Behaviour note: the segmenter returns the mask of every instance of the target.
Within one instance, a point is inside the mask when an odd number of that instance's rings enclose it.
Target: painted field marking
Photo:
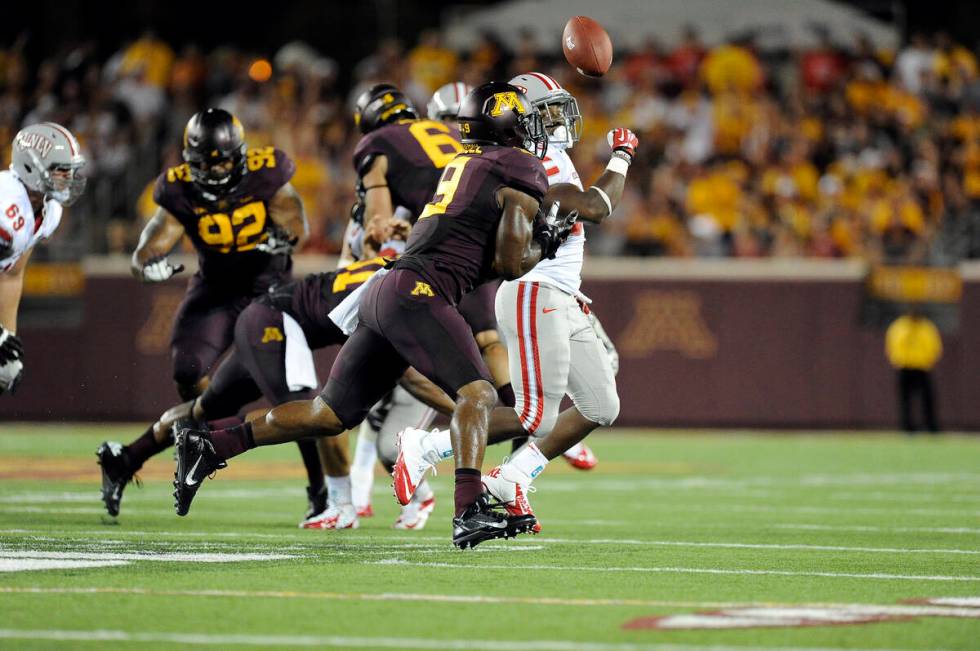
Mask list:
[[[671,567],[604,567],[544,565],[495,565],[408,561],[403,559],[392,558],[379,561],[362,561],[367,565],[390,565],[452,569],[529,571],[530,570],[572,572],[629,573],[662,573],[763,576],[798,576],[826,578],[851,578],[875,580],[896,580],[958,582],[980,582],[980,576],[911,575],[880,573],[860,573],[742,569]]]
[[[729,608],[773,605],[754,602],[706,602],[603,598],[516,597],[502,596],[400,593],[351,593],[284,591],[200,590],[160,590],[147,588],[93,587],[0,587],[0,594],[119,594],[153,596],[217,597],[250,598],[315,599],[350,601],[432,602],[437,603],[545,605],[594,607],[620,606],[694,608]],[[814,604],[830,606],[834,604]]]
[[[109,560],[102,561],[86,560],[58,560],[35,558],[6,558],[0,557],[0,572],[17,572],[56,569],[85,569],[128,565],[127,561]]]
[[[812,524],[777,523],[768,526],[781,529],[823,531],[879,532],[898,533],[932,533],[955,534],[967,534],[980,535],[980,528],[952,527],[885,527],[866,525],[834,525]]]
[[[173,562],[212,563],[247,562],[296,559],[296,555],[278,554],[238,553],[234,554],[214,553],[137,552],[131,553],[107,552],[103,553],[95,552],[35,551],[11,550],[0,548],[0,557],[11,558],[58,559],[71,560],[120,561],[150,561]]]
[[[536,546],[530,547],[528,542],[514,542],[510,550],[537,551],[542,549],[541,545],[556,544],[587,545],[687,547],[691,548],[758,549],[871,553],[890,554],[931,554],[980,555],[980,550],[951,548],[906,548],[766,543],[681,541],[628,539],[583,539],[551,538],[539,536],[529,540]],[[397,537],[373,539],[351,538],[344,540],[346,532],[332,533],[331,542],[342,541],[351,545],[356,545],[358,550],[365,552],[416,548],[420,550],[450,551],[446,540],[440,537],[424,536]],[[73,535],[117,535],[146,536],[150,535],[209,538],[212,534],[204,532],[156,532],[92,531],[88,532],[71,532],[67,540]],[[291,543],[301,542],[309,545],[298,545],[297,550],[315,546],[317,550],[328,552],[333,550],[322,550],[320,540],[312,541],[307,533],[305,538],[289,538]],[[0,529],[0,535],[7,533],[27,534],[42,533],[42,530]],[[205,542],[197,544],[228,548],[237,547],[232,543]],[[133,544],[122,540],[100,540],[100,544]],[[497,547],[482,547],[473,551],[488,551],[504,549]],[[267,533],[264,537],[282,540],[284,536]],[[63,537],[37,539],[53,542],[67,539]],[[168,545],[157,540],[146,544],[161,546]],[[396,540],[411,540],[417,543],[400,544]],[[233,534],[238,537],[256,534]],[[364,545],[372,545],[375,549],[366,549]]]
[[[119,630],[60,630],[0,629],[0,639],[21,639],[72,642],[86,641],[137,642],[154,642],[189,645],[256,646],[267,647],[298,646],[354,648],[374,647],[439,651],[698,651],[739,651],[758,648],[758,646],[713,646],[673,644],[646,644],[589,642],[567,640],[443,640],[422,638],[341,636],[177,633],[157,632],[130,632]],[[766,647],[767,651],[844,651],[837,648],[791,647]],[[889,651],[884,649],[849,649],[849,651]]]

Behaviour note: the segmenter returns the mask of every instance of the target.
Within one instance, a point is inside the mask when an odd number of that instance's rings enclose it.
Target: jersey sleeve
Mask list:
[[[532,155],[513,149],[513,154],[500,161],[503,170],[504,184],[529,195],[541,202],[549,186],[547,175],[540,159]]]
[[[174,215],[180,214],[181,210],[180,200],[182,195],[181,188],[182,181],[172,181],[168,179],[168,173],[164,171],[157,179],[153,191],[153,201],[158,205]]]
[[[372,161],[379,155],[388,155],[388,148],[385,140],[379,130],[366,135],[358,142],[353,155],[353,166],[359,177],[363,177],[367,172]]]

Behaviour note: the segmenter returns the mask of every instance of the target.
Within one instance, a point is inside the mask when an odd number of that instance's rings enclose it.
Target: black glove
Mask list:
[[[574,210],[563,216],[558,217],[560,202],[556,201],[551,206],[548,213],[544,214],[540,207],[535,219],[532,238],[540,245],[543,258],[554,259],[560,246],[568,237],[577,220],[578,212]]]
[[[17,360],[23,360],[23,343],[19,338],[7,329],[0,326],[0,366],[9,362]]]

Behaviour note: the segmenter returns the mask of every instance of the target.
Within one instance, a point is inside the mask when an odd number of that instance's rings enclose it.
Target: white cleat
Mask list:
[[[529,493],[534,492],[534,487],[524,485],[513,479],[505,479],[503,468],[499,465],[482,477],[482,482],[488,494],[503,505],[508,515],[509,529],[508,534],[512,536],[524,532],[539,533],[541,529],[527,497]]]
[[[322,513],[307,520],[302,523],[301,528],[308,529],[322,529],[326,530],[341,529],[354,529],[359,528],[359,521],[356,510],[352,504],[345,504],[343,505],[331,505]]]
[[[420,530],[424,528],[430,516],[434,509],[435,501],[434,496],[424,501],[413,500],[407,505],[402,507],[401,513],[393,526],[395,529],[412,530]]]
[[[435,474],[434,466],[441,460],[436,453],[425,451],[424,441],[429,433],[424,430],[413,428],[407,428],[398,433],[397,442],[399,453],[393,471],[393,487],[396,498],[403,507],[410,504],[416,490],[431,468]]]

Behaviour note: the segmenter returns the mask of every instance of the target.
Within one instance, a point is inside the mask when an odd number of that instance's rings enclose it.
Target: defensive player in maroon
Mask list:
[[[454,544],[464,549],[484,540],[528,531],[535,523],[533,516],[509,520],[503,511],[492,507],[483,489],[481,473],[489,416],[498,399],[472,334],[456,307],[462,296],[477,285],[497,276],[510,279],[522,276],[544,256],[552,255],[566,232],[536,218],[548,184],[540,159],[546,153],[547,137],[540,116],[516,87],[495,81],[475,89],[465,100],[458,114],[465,150],[446,166],[436,192],[411,233],[406,254],[393,264],[389,273],[369,286],[359,307],[360,324],[340,352],[324,391],[315,400],[287,403],[242,426],[211,432],[184,430],[177,434],[176,508],[185,514],[202,481],[230,458],[258,445],[271,445],[309,436],[333,436],[359,423],[377,399],[392,387],[408,366],[413,366],[457,401],[451,422],[456,466]]]
[[[240,315],[235,326],[235,346],[215,371],[212,380],[201,396],[170,408],[139,437],[127,445],[115,442],[103,442],[97,453],[102,470],[102,499],[110,516],[118,516],[124,489],[148,459],[169,447],[173,443],[172,429],[184,426],[201,426],[208,421],[214,426],[240,424],[239,410],[263,396],[272,405],[312,398],[317,382],[313,373],[311,350],[344,343],[347,337],[329,317],[330,312],[387,262],[382,258],[373,258],[328,273],[312,274],[302,280],[278,286],[252,302]],[[412,394],[443,412],[451,412],[452,404],[444,394],[412,371],[401,380]],[[308,488],[310,503],[309,518],[326,510],[326,491]]]
[[[131,262],[132,274],[146,283],[163,282],[182,270],[184,266],[171,264],[167,257],[187,234],[198,254],[199,269],[189,280],[187,292],[176,316],[171,341],[173,376],[180,399],[187,401],[201,394],[207,384],[207,373],[233,342],[236,319],[254,298],[290,278],[291,251],[309,236],[301,197],[289,182],[296,168],[289,155],[272,147],[247,149],[242,123],[227,111],[211,108],[191,116],[183,136],[182,164],[164,171],[157,179],[153,196],[159,207],[144,229]],[[323,471],[315,444],[305,440],[299,445],[313,490],[319,492],[323,484]]]

